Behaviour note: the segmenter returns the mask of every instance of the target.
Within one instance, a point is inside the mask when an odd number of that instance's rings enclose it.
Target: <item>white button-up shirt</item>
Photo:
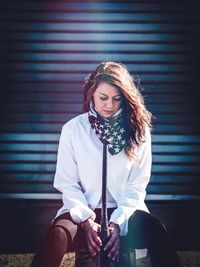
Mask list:
[[[84,113],[72,119],[63,126],[59,143],[57,160],[57,164],[54,182],[54,187],[62,193],[63,206],[58,211],[56,217],[66,212],[70,212],[72,218],[76,223],[80,223],[90,217],[95,218],[94,210],[98,205],[101,198],[103,147],[102,141],[100,141],[91,127],[88,118],[88,113]],[[136,160],[130,159],[123,150],[115,155],[111,155],[108,151],[107,162],[107,189],[118,205],[111,216],[110,221],[119,225],[120,229],[120,235],[126,235],[128,230],[128,219],[137,209],[141,210],[148,211],[144,201],[146,193],[146,187],[150,178],[152,160],[151,149],[151,137],[149,128],[146,128],[145,139],[143,143],[135,150]]]

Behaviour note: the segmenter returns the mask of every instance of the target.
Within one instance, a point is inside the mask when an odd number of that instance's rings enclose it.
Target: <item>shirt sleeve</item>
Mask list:
[[[77,165],[73,148],[73,135],[71,127],[68,123],[63,126],[59,142],[57,160],[56,171],[54,181],[54,187],[62,193],[62,198],[64,206],[69,210],[72,218],[76,223],[80,223],[90,217],[94,220],[95,218],[95,214],[89,207],[86,199],[82,191],[80,182],[79,177]]]
[[[151,138],[150,129],[146,127],[145,136],[145,141],[138,147],[136,155],[139,161],[138,162],[136,158],[136,161],[133,166],[127,181],[126,186],[124,191],[120,197],[117,202],[117,207],[111,215],[110,222],[113,222],[119,225],[120,229],[120,235],[126,235],[128,231],[128,220],[131,215],[138,209],[138,205],[144,202],[146,194],[146,188],[149,182],[151,173],[152,158],[151,147]]]

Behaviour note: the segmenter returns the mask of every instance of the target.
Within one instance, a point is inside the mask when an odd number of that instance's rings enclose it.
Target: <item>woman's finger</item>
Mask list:
[[[120,240],[119,239],[119,226],[113,223],[112,222],[109,228],[110,237],[108,242],[105,247],[105,250],[108,250],[113,247],[116,239]]]
[[[113,230],[109,240],[105,247],[105,250],[109,251],[108,252],[108,256],[114,260],[116,260],[120,257],[119,256],[120,240],[118,232],[117,232],[114,230]]]
[[[108,250],[113,247],[115,242],[116,238],[118,238],[118,236],[113,234],[112,234],[109,239],[109,240],[105,246],[104,249],[107,250]]]
[[[114,260],[116,260],[119,256],[119,243],[116,241],[114,245],[110,251],[109,252],[108,256]]]
[[[88,247],[90,251],[93,256],[97,254],[100,250],[101,240],[97,234],[96,232],[92,231],[91,230],[88,234],[87,236],[86,234],[88,241]]]
[[[97,254],[100,250],[101,240],[98,234],[100,232],[101,226],[89,218],[90,219],[88,219],[82,223],[82,227],[85,231],[88,248],[90,252],[93,256]]]

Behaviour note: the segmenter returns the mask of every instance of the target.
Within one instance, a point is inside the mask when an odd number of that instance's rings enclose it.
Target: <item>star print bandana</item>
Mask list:
[[[89,121],[93,130],[94,130],[97,136],[100,140],[103,143],[107,142],[108,144],[108,150],[112,156],[120,152],[124,147],[126,143],[127,139],[126,127],[125,120],[123,115],[122,108],[118,111],[110,118],[105,118],[100,115],[95,109],[91,103],[90,105],[90,109],[88,113],[89,117]]]

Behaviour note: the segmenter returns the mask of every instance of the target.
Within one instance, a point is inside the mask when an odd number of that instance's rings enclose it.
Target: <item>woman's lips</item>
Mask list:
[[[113,113],[113,111],[110,111],[104,110],[105,113]]]

